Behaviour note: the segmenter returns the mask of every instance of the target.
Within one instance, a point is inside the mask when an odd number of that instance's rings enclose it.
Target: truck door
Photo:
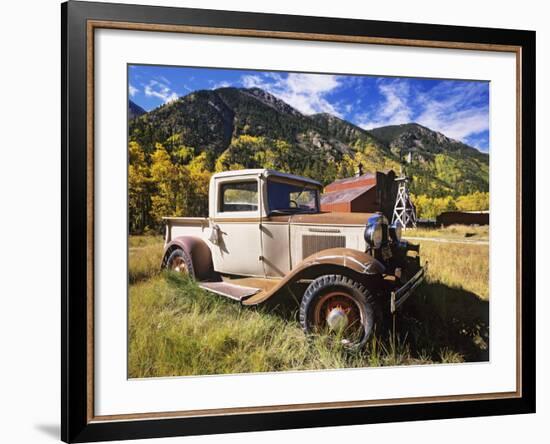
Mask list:
[[[213,226],[218,232],[218,245],[212,245],[213,260],[215,270],[221,273],[233,274],[247,276],[265,276],[264,267],[260,258],[261,254],[260,210],[259,193],[260,186],[257,174],[249,177],[223,178],[216,180],[216,197],[215,215],[212,221]]]

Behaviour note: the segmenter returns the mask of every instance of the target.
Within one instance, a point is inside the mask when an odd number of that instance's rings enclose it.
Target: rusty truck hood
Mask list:
[[[344,226],[355,225],[364,227],[367,223],[368,219],[374,215],[374,213],[355,213],[333,212],[319,212],[321,213],[309,214],[279,215],[270,216],[268,219],[275,222],[287,222],[293,224],[309,224],[313,225]]]

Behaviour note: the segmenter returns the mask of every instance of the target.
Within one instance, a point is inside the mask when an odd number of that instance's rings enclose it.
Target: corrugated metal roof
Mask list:
[[[365,180],[373,179],[375,178],[375,174],[371,173],[367,173],[360,176],[356,176],[347,178],[339,179],[336,180],[330,185],[335,184],[340,184],[357,182],[361,182]]]
[[[375,184],[371,184],[362,187],[345,189],[331,192],[321,195],[321,205],[325,205],[341,203],[350,202],[352,201],[366,192],[375,187]]]

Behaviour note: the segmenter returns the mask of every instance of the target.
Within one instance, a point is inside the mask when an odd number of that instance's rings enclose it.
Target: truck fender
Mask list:
[[[213,274],[213,264],[211,251],[205,241],[197,237],[191,236],[180,236],[171,240],[165,247],[162,263],[162,268],[166,267],[169,256],[176,249],[182,249],[191,259],[196,279],[200,280],[210,276]]]
[[[255,305],[263,302],[270,298],[283,288],[301,279],[314,279],[322,275],[329,274],[352,274],[362,276],[381,276],[385,271],[385,265],[379,261],[368,253],[348,248],[333,248],[320,251],[311,255],[303,260],[275,286],[266,292],[262,291],[243,301],[243,305]]]
[[[385,265],[368,253],[348,248],[332,248],[317,252],[306,258],[297,265],[296,269],[305,268],[320,264],[339,266],[350,269],[360,274],[371,275],[381,274],[385,272]]]

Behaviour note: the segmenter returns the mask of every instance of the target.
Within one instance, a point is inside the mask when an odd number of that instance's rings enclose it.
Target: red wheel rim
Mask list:
[[[188,269],[186,264],[183,258],[181,257],[176,257],[171,261],[170,265],[170,269],[175,272],[187,274],[188,273]]]
[[[363,326],[363,315],[357,302],[349,293],[339,290],[335,290],[321,296],[315,305],[313,311],[313,323],[315,328],[321,331],[325,330],[340,331],[343,343],[348,343],[356,341],[361,337],[364,331]],[[339,328],[334,328],[330,321],[335,321]]]

